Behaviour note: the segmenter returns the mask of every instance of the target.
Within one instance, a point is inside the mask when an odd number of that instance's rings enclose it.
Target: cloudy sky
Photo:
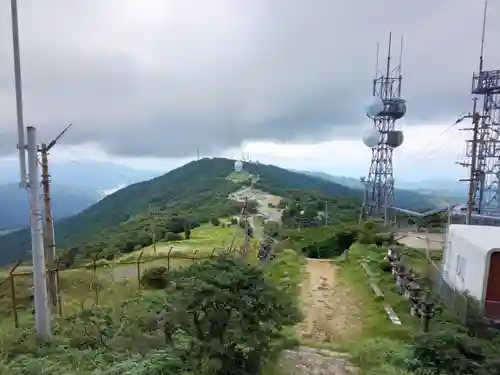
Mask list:
[[[405,143],[395,154],[395,175],[404,179],[457,178],[466,176],[464,169],[453,164],[463,156],[467,134],[451,126],[456,118],[471,110],[470,84],[472,71],[477,70],[483,6],[479,0],[404,1],[398,0],[251,0],[212,0],[208,2],[188,0],[21,0],[19,10],[25,116],[25,124],[36,126],[42,139],[49,140],[69,123],[75,124],[54,153],[55,158],[113,160],[141,168],[168,169],[194,157],[198,147],[202,156],[221,155],[238,157],[245,149],[252,159],[294,168],[318,170],[357,177],[367,172],[371,152],[360,142],[360,134],[369,121],[364,115],[364,105],[371,94],[377,40],[381,42],[381,55],[386,55],[388,34],[392,30],[397,45],[404,34],[403,95],[409,105],[407,115],[397,126],[405,132]],[[15,152],[15,102],[9,0],[0,0],[0,158]],[[493,22],[493,15],[500,14],[500,0],[490,0],[485,51],[485,68],[500,68],[500,48],[493,38],[500,35],[500,25]],[[396,44],[393,50],[393,60],[398,61],[399,48]]]

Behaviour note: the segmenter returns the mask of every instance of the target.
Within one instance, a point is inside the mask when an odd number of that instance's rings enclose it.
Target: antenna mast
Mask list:
[[[392,33],[389,33],[389,40],[385,71],[381,72],[378,68],[379,43],[377,43],[376,74],[373,84],[372,94],[375,101],[367,110],[367,116],[373,120],[373,128],[367,138],[363,137],[363,143],[372,149],[372,157],[367,178],[361,180],[365,187],[363,202],[361,210],[361,219],[370,217],[383,219],[387,224],[391,222],[388,211],[394,200],[393,151],[403,143],[403,133],[395,129],[396,120],[401,119],[406,113],[406,103],[401,97],[402,76],[401,71],[403,44],[403,39],[401,39],[401,46],[398,66],[393,69],[391,63]]]
[[[472,118],[473,125],[473,138],[466,143],[466,157],[470,160],[459,164],[470,169],[470,179],[464,180],[469,182],[469,194],[467,216],[467,223],[472,224],[471,220],[474,214],[495,217],[500,217],[500,197],[499,193],[500,159],[500,69],[492,70],[484,70],[484,48],[487,14],[487,0],[484,7],[479,64],[479,73],[473,73],[471,94],[475,94],[473,112],[464,118]],[[477,100],[482,101],[482,110],[477,109]],[[481,219],[481,223],[486,223],[487,219]]]

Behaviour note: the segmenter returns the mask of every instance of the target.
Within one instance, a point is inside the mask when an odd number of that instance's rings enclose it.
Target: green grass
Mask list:
[[[226,228],[208,223],[194,229],[191,234],[191,238],[187,240],[164,242],[157,242],[156,247],[157,256],[167,255],[171,247],[173,247],[172,255],[175,252],[177,256],[184,252],[191,253],[196,250],[200,253],[211,253],[215,249],[227,248],[231,243],[234,236],[238,239],[243,238],[243,231],[239,226],[235,225]],[[154,246],[149,246],[137,251],[126,255],[117,261],[123,261],[136,259],[143,250],[143,256],[154,255]],[[221,219],[221,221],[227,221],[230,219]]]
[[[386,252],[386,247],[379,248],[373,245],[367,246],[366,245],[354,244],[349,252],[349,256],[347,260],[341,263],[341,276],[351,284],[356,294],[362,299],[364,332],[366,337],[384,337],[407,340],[415,330],[416,319],[409,315],[407,301],[397,293],[393,279],[392,274],[388,272],[381,271],[379,267],[379,262],[384,259]],[[380,300],[376,298],[369,284],[369,279],[360,264],[361,259],[367,261],[368,268],[375,276],[376,283],[384,294],[384,299]],[[398,316],[402,322],[401,326],[395,325],[389,320],[383,307],[384,303],[389,304]]]
[[[244,171],[236,172],[238,171],[233,171],[228,177],[228,179],[236,183],[239,183],[247,181],[254,176],[248,172]]]
[[[268,273],[269,277],[276,282],[284,286],[286,291],[296,296],[300,295],[300,285],[304,277],[303,272],[303,258],[294,251],[290,249],[285,249],[277,253],[276,257],[273,261],[269,262],[265,265],[265,269]]]
[[[400,369],[401,362],[408,356],[410,342],[413,335],[419,328],[419,321],[409,314],[407,301],[395,291],[394,282],[390,273],[381,271],[378,264],[386,254],[386,248],[369,245],[354,244],[350,249],[348,259],[341,259],[337,261],[341,278],[349,283],[353,291],[362,304],[361,317],[363,328],[362,338],[356,342],[348,343],[344,348],[353,355],[353,360],[360,368],[362,374],[371,375],[387,374],[392,375],[411,375]],[[369,284],[369,280],[360,263],[363,259],[368,261],[369,268],[375,276],[377,284],[384,294],[384,300],[377,299]],[[383,307],[384,303],[389,304],[404,324],[398,326],[392,323],[387,316]]]
[[[402,260],[405,265],[410,268],[414,270],[418,275],[423,276],[425,275],[428,264],[427,256],[426,255],[426,251],[421,249],[408,248],[404,248],[402,255]],[[439,265],[442,259],[443,254],[443,250],[434,250],[429,253],[432,261],[437,265]]]

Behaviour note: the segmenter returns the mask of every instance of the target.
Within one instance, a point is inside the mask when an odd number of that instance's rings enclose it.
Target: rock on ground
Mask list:
[[[280,361],[280,368],[283,373],[287,375],[354,375],[358,374],[358,369],[348,363],[349,356],[344,353],[335,352],[323,349],[318,349],[306,347],[299,347],[294,350],[285,350],[282,354]]]

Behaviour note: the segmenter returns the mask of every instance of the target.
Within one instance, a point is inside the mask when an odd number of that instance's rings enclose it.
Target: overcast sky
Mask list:
[[[381,56],[387,53],[388,32],[392,29],[395,41],[392,59],[398,60],[400,35],[404,35],[403,95],[409,105],[407,115],[398,125],[405,133],[405,143],[395,154],[396,175],[406,179],[465,176],[465,171],[453,164],[465,147],[463,140],[468,136],[455,129],[446,131],[455,119],[471,109],[470,85],[472,72],[477,70],[483,6],[480,0],[403,1],[399,0],[251,0],[212,0],[208,2],[189,0],[22,0],[19,5],[19,16],[26,125],[36,125],[43,140],[49,140],[70,122],[75,125],[58,147],[55,157],[113,159],[140,167],[164,168],[178,165],[194,156],[198,146],[203,155],[239,156],[244,148],[249,151],[251,158],[288,167],[319,170],[357,177],[367,172],[371,152],[360,142],[360,134],[369,121],[364,116],[364,106],[371,93],[377,40],[381,42]],[[0,0],[0,157],[15,152],[15,102],[9,0]],[[500,0],[490,0],[485,49],[485,68],[500,68],[499,23],[494,21],[494,15],[500,14]]]

